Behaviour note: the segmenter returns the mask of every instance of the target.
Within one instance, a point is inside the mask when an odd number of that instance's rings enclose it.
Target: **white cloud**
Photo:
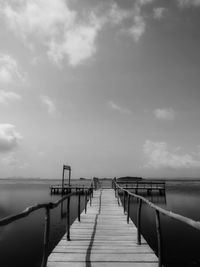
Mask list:
[[[0,124],[0,152],[6,152],[11,151],[18,146],[20,141],[22,138],[22,136],[15,130],[15,126],[11,124]]]
[[[56,106],[53,100],[48,96],[43,95],[41,96],[40,97],[40,98],[42,102],[46,108],[49,114],[54,115],[58,113]]]
[[[149,4],[155,1],[153,0],[138,0],[138,2],[140,5],[144,5]]]
[[[165,109],[155,109],[153,112],[156,118],[160,120],[174,120],[175,118],[175,111],[171,108],[167,108]]]
[[[144,33],[145,32],[146,24],[144,18],[139,14],[134,16],[134,23],[131,28],[128,29],[128,33],[133,37],[134,41],[138,42],[141,37]]]
[[[11,1],[6,1],[1,6],[1,13],[6,21],[8,27],[30,47],[36,46],[37,44],[45,46],[48,55],[50,59],[59,66],[60,66],[65,58],[67,58],[69,65],[76,66],[81,64],[94,55],[97,49],[96,44],[96,40],[99,33],[102,28],[109,23],[124,28],[119,30],[121,32],[125,32],[132,36],[134,41],[138,41],[144,33],[146,29],[146,21],[145,17],[142,13],[142,7],[153,2],[155,0],[136,0],[132,8],[128,9],[120,8],[116,2],[112,1],[108,3],[98,4],[90,9],[82,7],[79,11],[72,9],[69,5],[68,1],[62,0],[48,0],[48,5],[46,0],[13,0]]]
[[[133,14],[133,23],[131,27],[127,30],[127,34],[128,32],[132,37],[135,42],[138,42],[141,37],[145,32],[146,28],[146,21],[144,16],[142,13],[142,6],[153,2],[153,0],[139,0],[135,2]]]
[[[166,10],[166,8],[164,7],[157,7],[153,8],[153,16],[155,19],[159,19],[163,18],[164,14]]]
[[[111,7],[109,9],[108,17],[107,17],[109,22],[113,23],[114,24],[119,24],[124,20],[129,18],[134,15],[132,10],[127,10],[119,8],[119,7],[116,3],[112,3]]]
[[[196,6],[196,7],[200,6],[200,0],[177,0],[179,6],[181,7],[185,7]]]
[[[85,12],[84,15],[80,14],[68,7],[66,0],[48,0],[48,5],[46,0],[31,0],[27,1],[23,0],[19,1],[13,0],[14,4],[15,5],[7,4],[3,6],[3,13],[9,27],[27,43],[27,39],[33,41],[34,37],[40,42],[48,48],[47,53],[51,60],[59,65],[60,65],[63,59],[67,56],[70,65],[76,66],[92,56],[96,50],[95,41],[98,31],[101,29],[102,21],[96,17],[92,11]]]
[[[187,153],[181,154],[177,154],[180,150],[180,148],[176,148],[171,151],[170,152],[166,142],[153,142],[149,140],[146,140],[145,144],[143,146],[143,151],[145,155],[148,160],[148,163],[144,166],[147,167],[156,169],[163,168],[172,168],[176,169],[181,168],[199,168],[200,166],[200,157],[198,156],[194,157],[196,156]]]
[[[8,3],[3,6],[3,12],[6,18],[7,18],[7,22],[10,28],[15,31],[16,34],[19,34],[26,38],[26,34],[32,33],[36,33],[42,37],[45,36],[49,36],[54,37],[59,31],[59,27],[65,26],[68,27],[72,24],[76,14],[68,8],[64,0],[48,0],[48,4],[45,0],[28,0],[30,1],[23,0],[17,1],[19,0],[14,0],[8,4]]]
[[[65,32],[63,40],[60,44],[56,40],[52,40],[49,46],[49,50],[48,53],[49,57],[53,59],[53,61],[59,64],[59,62],[63,60],[64,56],[66,55],[68,56],[69,64],[73,66],[77,66],[79,64],[92,57],[92,56],[96,51],[95,41],[98,32],[101,27],[101,24],[99,20],[94,18],[91,18],[89,23],[85,25],[78,25],[74,28],[72,28]]]
[[[131,110],[128,109],[120,106],[114,102],[113,101],[109,101],[108,103],[108,107],[121,113],[128,114],[132,113]]]
[[[24,75],[20,69],[20,68],[17,62],[11,55],[0,53],[0,82],[6,84],[11,84],[9,83],[18,84],[25,84],[26,82]]]
[[[6,104],[14,102],[20,100],[21,100],[22,97],[18,94],[17,94],[14,92],[9,92],[1,90],[0,91],[0,104],[8,105]]]

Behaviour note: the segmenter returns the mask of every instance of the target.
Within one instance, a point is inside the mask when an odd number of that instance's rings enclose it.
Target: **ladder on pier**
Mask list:
[[[122,206],[119,206],[115,197],[113,189],[102,189],[94,192],[94,196],[92,200],[92,206],[88,207],[87,214],[82,213],[81,218],[81,222],[75,221],[71,227],[71,241],[67,241],[65,235],[60,241],[51,254],[48,259],[47,267],[130,267],[158,267],[158,259],[143,237],[141,238],[142,244],[137,246],[137,230],[132,221],[127,224]]]

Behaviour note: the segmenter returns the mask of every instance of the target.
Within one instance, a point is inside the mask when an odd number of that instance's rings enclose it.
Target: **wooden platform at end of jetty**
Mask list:
[[[51,254],[48,259],[47,267],[103,267],[158,267],[158,259],[143,237],[141,246],[137,244],[137,230],[131,219],[128,225],[124,214],[122,206],[119,206],[115,197],[113,189],[105,189],[103,190],[94,191],[94,196],[92,200],[92,206],[88,207],[87,214],[83,213],[81,215],[81,223],[77,220],[74,222],[71,228],[71,240],[67,241],[65,235],[60,241]]]

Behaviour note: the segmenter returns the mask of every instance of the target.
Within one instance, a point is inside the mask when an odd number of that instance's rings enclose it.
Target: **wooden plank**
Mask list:
[[[131,220],[128,225],[121,205],[119,208],[112,189],[106,189],[101,192],[96,190],[94,193],[94,197],[92,200],[92,206],[88,207],[88,211],[87,214],[82,213],[81,218],[81,222],[75,221],[71,228],[71,241],[67,241],[64,235],[48,259],[48,267],[66,267],[70,266],[77,267],[81,267],[85,266],[96,267],[103,266],[114,267],[155,267],[158,263],[157,257],[148,245],[142,236],[142,245],[137,245],[137,229]]]

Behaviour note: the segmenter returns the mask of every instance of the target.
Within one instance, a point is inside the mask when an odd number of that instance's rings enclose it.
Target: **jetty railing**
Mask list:
[[[79,194],[78,195],[78,205],[77,209],[78,211],[78,218],[79,222],[81,219],[81,215],[80,217],[81,211],[80,204],[81,196],[82,192],[72,192],[63,197],[57,201],[53,202],[38,204],[28,207],[23,211],[17,214],[8,216],[4,218],[0,219],[0,227],[5,226],[11,223],[26,217],[33,212],[41,209],[45,209],[45,222],[43,238],[43,245],[42,258],[41,267],[46,267],[48,258],[49,239],[50,233],[50,210],[51,210],[57,207],[61,204],[66,200],[67,200],[67,211],[66,213],[67,217],[66,228],[67,240],[70,241],[70,200],[71,196]],[[89,195],[90,204],[91,206],[91,199],[93,196],[93,181],[92,179],[90,186],[86,191],[85,189],[85,201],[84,205],[85,213],[87,212],[87,207],[88,197]]]
[[[117,183],[116,180],[113,180],[113,187],[115,191],[115,195],[117,198],[119,206],[120,204],[119,190],[123,191],[124,214],[127,206],[127,223],[129,223],[130,213],[130,203],[131,197],[135,198],[139,201],[138,205],[137,214],[137,242],[140,246],[141,244],[141,218],[142,202],[146,203],[149,207],[155,210],[156,230],[157,234],[158,252],[158,267],[162,267],[163,265],[163,255],[162,236],[161,225],[160,214],[167,216],[178,221],[186,224],[198,230],[200,230],[200,223],[199,221],[195,221],[189,218],[173,212],[171,211],[166,210],[154,204],[148,200],[144,197],[131,192],[127,189],[124,188]]]

